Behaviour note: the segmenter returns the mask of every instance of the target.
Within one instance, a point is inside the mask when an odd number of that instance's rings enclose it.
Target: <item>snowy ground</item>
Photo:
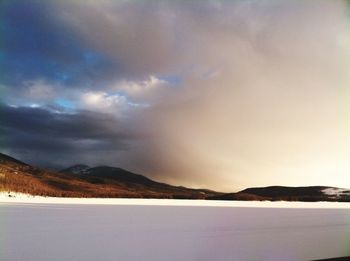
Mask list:
[[[348,195],[350,194],[350,190],[349,189],[339,188],[328,188],[323,190],[323,193],[330,196],[334,196],[338,197],[344,195]]]
[[[163,200],[99,199],[60,199],[33,197],[17,194],[10,197],[3,192],[0,196],[0,260],[8,261],[19,260],[33,261],[50,260],[107,260],[263,260],[307,260],[343,256],[350,256],[350,203],[342,203],[235,202]]]

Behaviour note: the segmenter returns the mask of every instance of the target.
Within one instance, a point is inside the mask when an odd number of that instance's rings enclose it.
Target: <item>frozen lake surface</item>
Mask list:
[[[197,201],[182,201],[177,204],[166,205],[167,200],[160,204],[145,205],[141,201],[127,200],[122,204],[90,204],[34,203],[6,202],[0,203],[0,261],[32,261],[63,260],[67,261],[126,260],[275,260],[306,260],[345,256],[350,256],[350,209],[341,204],[327,205],[325,206],[344,206],[340,208],[318,208],[319,203],[303,203],[295,204],[283,203],[285,207],[270,202],[264,207],[254,207],[248,202],[225,203],[219,202],[207,202],[208,206]]]

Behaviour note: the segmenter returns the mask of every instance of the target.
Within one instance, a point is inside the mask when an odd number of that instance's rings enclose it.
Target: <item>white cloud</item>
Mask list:
[[[152,75],[143,81],[118,81],[111,89],[122,92],[129,98],[134,102],[141,103],[152,103],[156,102],[169,92],[169,84],[165,81],[158,78]]]
[[[94,111],[100,111],[110,113],[112,113],[119,116],[129,107],[128,102],[125,96],[122,96],[118,94],[109,94],[105,92],[95,92],[91,91],[91,92],[84,93],[81,97],[81,104],[82,108]]]
[[[29,107],[32,108],[38,108],[42,107],[38,104],[32,103],[34,104],[30,104]]]

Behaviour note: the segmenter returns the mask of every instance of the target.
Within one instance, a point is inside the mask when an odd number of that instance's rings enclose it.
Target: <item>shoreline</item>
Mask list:
[[[350,209],[350,202],[313,202],[269,201],[234,201],[212,200],[163,199],[126,198],[74,198],[52,197],[35,196],[27,194],[10,192],[0,192],[0,205],[17,204],[66,204],[89,205],[129,205],[152,206],[180,206],[203,207],[234,207],[257,208],[296,208],[319,209],[317,208],[326,209]]]

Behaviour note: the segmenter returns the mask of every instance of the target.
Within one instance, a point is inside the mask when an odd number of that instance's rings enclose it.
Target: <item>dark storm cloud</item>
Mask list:
[[[19,87],[26,81],[42,78],[52,82],[68,85],[82,85],[87,86],[95,84],[97,78],[102,85],[103,82],[102,77],[106,81],[121,72],[116,61],[110,59],[104,55],[92,49],[88,45],[66,26],[64,26],[55,19],[55,10],[51,8],[48,1],[16,1],[2,1],[0,4],[2,10],[0,14],[2,22],[0,28],[1,41],[0,50],[0,67],[2,72],[0,82],[5,85],[10,85],[12,88]]]
[[[39,164],[50,162],[55,158],[57,163],[66,164],[84,159],[84,152],[92,154],[111,151],[115,152],[120,151],[127,150],[129,140],[134,138],[131,131],[125,129],[125,125],[118,122],[112,117],[104,114],[82,111],[73,114],[69,113],[53,112],[45,108],[13,107],[2,104],[0,105],[1,123],[0,129],[1,137],[1,146],[3,150],[9,150],[13,156],[16,156],[23,160],[28,160],[32,163]],[[83,155],[82,157],[78,156],[74,159],[70,156],[77,153]]]

